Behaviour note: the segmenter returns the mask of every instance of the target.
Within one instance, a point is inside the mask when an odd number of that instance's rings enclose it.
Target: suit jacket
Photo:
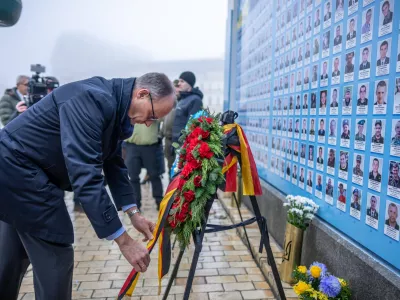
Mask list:
[[[389,64],[390,60],[389,57],[385,57],[385,58],[383,62],[384,65]],[[377,62],[377,66],[380,66],[382,64],[381,59],[378,59]]]
[[[352,35],[351,36],[350,31],[347,35],[347,40],[350,40],[356,37],[356,31],[354,30]]]
[[[126,167],[121,156],[121,141],[131,136],[133,129],[127,114],[131,101],[131,95],[135,79],[116,79],[108,80],[98,77],[93,78],[64,85],[56,89],[7,125],[0,132],[0,192],[2,196],[0,202],[0,220],[9,223],[18,230],[51,242],[72,244],[74,239],[72,224],[63,199],[63,190],[74,191],[75,196],[81,203],[99,238],[104,238],[116,232],[122,225],[116,210],[104,186],[103,171],[108,182],[116,207],[120,210],[122,206],[135,203]]]
[[[376,209],[373,213],[371,210],[371,208],[368,208],[367,211],[367,215],[373,218],[378,219],[378,212],[376,212]]]
[[[324,16],[324,21],[326,21],[330,19],[331,17],[331,12],[330,12]]]
[[[338,45],[342,43],[342,36],[340,35],[339,37],[335,37],[334,42],[334,46]]]
[[[388,23],[392,22],[393,16],[393,12],[390,11],[387,17],[385,17],[383,21],[383,25],[387,25]]]
[[[363,63],[360,64],[360,70],[370,69],[370,62],[367,62],[365,68]]]

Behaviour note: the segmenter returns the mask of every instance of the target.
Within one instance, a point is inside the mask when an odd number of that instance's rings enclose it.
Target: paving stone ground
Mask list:
[[[275,299],[270,287],[235,229],[223,232],[206,234],[200,259],[197,268],[190,299],[197,300]],[[98,239],[85,214],[73,212],[72,194],[66,194],[66,202],[75,228],[75,241],[74,245],[75,257],[73,284],[73,299],[115,299],[119,291],[132,268],[121,254],[115,242]],[[148,300],[163,299],[157,295],[158,288],[157,269],[157,252],[153,252],[151,256],[152,260],[150,268],[140,278],[131,300]],[[182,299],[191,259],[193,252],[193,244],[184,255],[179,272],[170,293],[169,300],[177,300]],[[142,187],[143,203],[142,212],[149,220],[156,221],[158,213],[154,201],[150,196],[150,185],[148,184]],[[19,299],[28,300],[35,299],[31,266],[23,280]],[[215,224],[232,224],[220,202],[216,200],[209,221]],[[120,217],[128,231],[133,238],[138,239],[140,235],[133,229],[128,217],[120,213]],[[172,263],[177,258],[178,249],[174,248]],[[165,289],[168,279],[168,275],[163,281],[163,289]]]

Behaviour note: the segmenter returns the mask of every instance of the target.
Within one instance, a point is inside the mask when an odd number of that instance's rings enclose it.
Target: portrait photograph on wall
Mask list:
[[[399,241],[399,228],[400,220],[399,215],[400,205],[393,202],[389,200],[386,200],[385,222],[384,227],[384,234],[397,241]]]

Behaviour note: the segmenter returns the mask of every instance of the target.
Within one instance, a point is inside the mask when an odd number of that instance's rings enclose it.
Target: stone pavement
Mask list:
[[[198,263],[194,282],[190,299],[208,300],[265,299],[275,299],[270,287],[260,269],[254,261],[247,248],[242,241],[236,230],[206,234],[202,253]],[[75,259],[73,283],[73,299],[115,299],[119,291],[132,268],[121,254],[115,242],[98,239],[85,214],[73,212],[72,194],[67,194],[66,201],[75,229]],[[157,253],[153,252],[151,256],[152,260],[150,267],[140,278],[131,300],[148,300],[163,299],[157,295],[158,288],[157,269]],[[177,300],[182,299],[193,250],[192,244],[190,250],[186,252],[183,258],[178,275],[170,292],[169,300]],[[154,201],[150,196],[151,192],[149,183],[143,187],[142,213],[152,221],[156,221],[158,215]],[[220,201],[215,201],[209,221],[215,224],[232,224]],[[34,299],[34,292],[31,266],[23,280],[19,299],[27,300]],[[128,231],[133,238],[138,240],[139,236],[130,224],[129,218],[120,213],[120,217]],[[178,249],[174,248],[172,262],[177,258]],[[164,291],[168,280],[168,275],[162,282]],[[256,235],[256,228],[249,229],[251,235]],[[173,264],[170,270],[172,272]]]

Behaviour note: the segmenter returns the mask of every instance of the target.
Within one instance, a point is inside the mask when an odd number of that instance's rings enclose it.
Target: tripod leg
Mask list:
[[[248,236],[247,231],[245,226],[243,226],[244,231],[246,240],[247,241],[247,245],[253,259],[254,261],[255,259],[254,255],[251,249],[251,245]],[[238,210],[241,222],[243,223],[243,219],[239,205],[239,203],[235,194],[234,192],[233,195],[233,196]]]
[[[274,258],[272,250],[270,246],[269,236],[267,227],[267,223],[266,221],[263,227],[262,216],[255,196],[249,196],[255,213],[261,234],[264,235],[264,246],[266,250],[267,254],[267,258],[272,270],[273,275],[278,289],[279,295],[281,300],[286,300],[285,292],[284,291],[280,278],[279,274]]]
[[[200,254],[202,249],[202,245],[206,227],[209,215],[214,199],[210,199],[212,200],[207,201],[205,208],[205,217],[202,223],[201,230],[200,232],[196,230],[193,234],[193,237],[195,245],[195,253],[194,253],[189,273],[188,278],[186,285],[183,299],[188,300],[194,278],[195,272]]]
[[[177,259],[172,273],[165,291],[164,293],[163,300],[166,300],[168,296],[173,283],[177,275],[182,258],[185,251],[184,247],[183,249],[180,250],[180,251]]]
[[[173,250],[175,247],[176,242],[177,240],[176,235],[173,243],[172,248]]]

